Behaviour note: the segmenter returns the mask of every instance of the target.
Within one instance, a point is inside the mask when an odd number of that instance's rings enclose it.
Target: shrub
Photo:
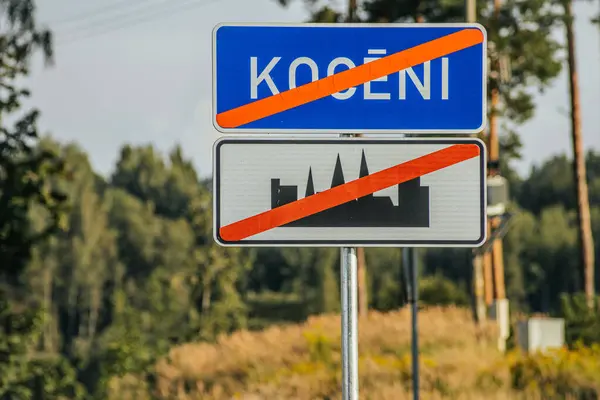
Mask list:
[[[581,342],[586,345],[600,344],[600,298],[596,298],[592,308],[588,307],[585,295],[581,293],[570,295],[563,294],[561,297],[561,307],[560,316],[565,319],[566,342],[570,346],[574,346],[577,342]]]
[[[262,292],[260,293],[251,293],[246,300],[249,311],[249,325],[253,330],[258,329],[263,329],[273,324],[277,324],[304,321],[307,317],[306,308],[306,304],[297,294],[291,294],[272,292]]]
[[[591,347],[576,346],[574,350],[561,349],[517,357],[512,362],[510,367],[512,384],[513,388],[531,395],[538,395],[545,399],[564,398],[584,400],[600,399],[600,346],[596,345]]]
[[[179,346],[171,350],[169,357],[162,360],[156,366],[157,382],[147,390],[157,399],[248,399],[257,398],[332,399],[341,397],[340,315],[313,316],[300,325],[274,326],[260,332],[239,331],[230,335],[222,335],[214,344],[198,343]],[[469,309],[432,307],[420,312],[421,389],[424,398],[461,398],[462,394],[472,391],[478,370],[501,356],[495,349],[495,329],[493,325],[477,327],[473,323]],[[410,324],[410,313],[407,308],[388,313],[372,312],[359,320],[359,367],[361,394],[365,399],[409,399],[411,391]],[[129,378],[112,383],[118,395],[143,400],[148,397],[126,394],[139,387]]]
[[[432,305],[452,305],[465,306],[469,305],[469,295],[452,281],[439,274],[426,277],[420,280],[419,287],[419,299],[423,304]]]

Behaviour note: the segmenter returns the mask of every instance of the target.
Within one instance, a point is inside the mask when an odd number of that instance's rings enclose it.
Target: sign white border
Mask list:
[[[213,192],[213,237],[216,243],[225,247],[453,247],[474,248],[482,246],[487,239],[487,150],[484,142],[477,138],[387,138],[381,139],[358,137],[330,138],[308,137],[298,138],[264,137],[244,136],[246,137],[222,137],[216,140],[213,146],[213,174],[212,178]],[[454,240],[422,240],[418,241],[398,240],[382,240],[378,241],[362,240],[341,241],[333,240],[244,240],[233,242],[228,242],[221,239],[218,233],[220,229],[220,157],[219,150],[222,145],[228,143],[240,144],[245,142],[270,144],[317,143],[333,143],[341,145],[363,142],[380,145],[409,143],[418,144],[464,144],[468,143],[477,144],[480,148],[480,183],[481,187],[480,228],[481,236],[477,241]]]

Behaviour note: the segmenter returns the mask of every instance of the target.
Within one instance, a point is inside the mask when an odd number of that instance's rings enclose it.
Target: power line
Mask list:
[[[66,25],[75,22],[79,22],[86,19],[93,18],[107,11],[116,10],[127,8],[127,6],[135,5],[139,5],[144,3],[148,3],[148,0],[144,0],[137,2],[130,0],[120,0],[92,10],[68,16],[64,18],[49,22],[49,25],[59,25],[64,24]]]
[[[58,29],[54,28],[54,30],[68,34],[89,30],[97,27],[101,27],[107,24],[115,23],[132,16],[144,15],[149,12],[153,15],[153,11],[169,10],[173,6],[189,3],[189,0],[169,0],[171,1],[161,0],[152,2],[146,1],[129,4],[135,6],[127,11],[127,7],[119,7],[112,9],[118,13],[112,15],[110,13],[87,14],[87,16],[92,18],[99,17],[87,23],[76,25],[70,28],[62,29],[59,25]],[[73,22],[82,22],[82,19],[69,18]]]
[[[218,0],[183,0],[174,6],[172,0],[167,7],[160,7],[148,8],[139,12],[125,14],[124,17],[132,16],[136,18],[126,18],[106,20],[104,23],[88,25],[85,29],[79,30],[85,34],[74,36],[72,40],[58,41],[59,45],[75,43],[80,40],[89,38],[116,31],[125,28],[131,27],[163,17],[167,17],[185,11],[190,10],[211,4]],[[94,30],[96,28],[104,28],[106,29]]]

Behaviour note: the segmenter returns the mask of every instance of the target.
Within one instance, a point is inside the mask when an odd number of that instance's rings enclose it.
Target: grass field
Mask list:
[[[313,317],[303,324],[283,327],[272,327],[260,332],[239,332],[220,338],[216,344],[188,344],[172,349],[168,357],[157,365],[158,375],[155,395],[160,398],[195,399],[319,399],[340,398],[340,319],[337,315]],[[493,325],[476,328],[467,309],[452,308],[432,308],[420,312],[421,388],[424,398],[493,398],[485,386],[486,368],[501,360],[501,356],[495,349],[495,331]],[[390,313],[371,313],[359,322],[359,366],[361,399],[409,399],[411,380],[410,337],[410,314],[407,309]],[[114,389],[123,395],[126,386],[140,386],[132,376],[114,383]],[[133,398],[142,398],[142,393],[131,393]],[[497,398],[508,398],[500,390]]]
[[[336,314],[310,318],[304,324],[270,328],[259,332],[240,331],[220,338],[215,344],[193,343],[173,348],[168,357],[157,364],[157,373],[151,389],[145,381],[131,375],[112,382],[112,398],[204,400],[231,399],[256,400],[269,399],[340,399],[340,318]],[[496,330],[493,322],[477,328],[472,321],[470,310],[457,308],[430,308],[420,312],[419,336],[420,340],[421,370],[420,388],[423,399],[597,399],[600,392],[600,351],[596,349],[577,353],[561,350],[554,354],[528,357],[517,353],[501,354],[496,348]],[[372,312],[359,323],[359,356],[360,398],[367,400],[411,400],[410,319],[409,309],[388,313]]]

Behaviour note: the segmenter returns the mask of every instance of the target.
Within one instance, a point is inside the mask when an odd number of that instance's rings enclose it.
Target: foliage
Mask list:
[[[533,166],[528,178],[523,184],[517,198],[522,207],[536,214],[540,213],[542,209],[555,205],[562,205],[567,209],[575,209],[576,203],[571,166],[571,162],[564,153],[550,158],[542,166]],[[586,158],[586,166],[590,205],[600,204],[600,154],[590,151]]]
[[[465,291],[450,280],[438,274],[432,276],[426,277],[420,280],[419,285],[419,299],[423,304],[432,305],[452,305],[465,306],[469,305],[470,300],[468,295]]]
[[[67,360],[59,356],[43,354],[37,351],[36,346],[40,336],[43,323],[43,313],[34,309],[16,307],[7,300],[7,293],[0,291],[0,399],[22,400],[34,398],[57,399],[78,399],[83,398],[85,391],[77,381],[75,371]]]
[[[188,344],[172,350],[168,358],[158,362],[157,369],[160,377],[155,388],[159,398],[219,399],[260,397],[322,399],[339,397],[339,376],[340,360],[338,316],[310,318],[304,325],[270,328],[258,333],[239,332],[219,339],[214,345]],[[553,349],[543,353],[524,354],[516,349],[503,358],[494,348],[496,332],[494,326],[484,326],[480,332],[469,322],[470,316],[466,309],[436,307],[422,311],[421,337],[421,392],[426,398],[503,399],[557,398],[596,399],[600,394],[600,382],[597,372],[600,368],[600,347],[575,345],[572,349]],[[359,323],[359,368],[361,392],[373,399],[410,399],[410,339],[409,312],[405,309],[387,314],[373,313]],[[145,395],[137,394],[140,399],[150,398],[147,390]],[[114,387],[124,388],[116,381]],[[455,336],[447,332],[461,332]]]
[[[243,331],[221,336],[215,344],[192,343],[173,348],[167,357],[156,364],[157,378],[155,386],[148,389],[160,399],[186,397],[192,399],[258,398],[278,398],[321,399],[340,397],[340,348],[339,315],[311,317],[300,325],[279,326],[252,333]],[[421,320],[422,382],[423,396],[429,398],[442,395],[458,398],[463,394],[481,395],[475,385],[478,371],[501,356],[494,351],[496,329],[491,324],[478,328],[470,322],[470,313],[467,309],[434,307],[423,311]],[[398,399],[409,398],[410,365],[410,313],[407,308],[388,313],[373,312],[359,322],[359,368],[361,392],[373,399],[391,398]],[[123,390],[125,379],[116,379],[111,386]],[[147,391],[145,396],[137,394],[139,399],[150,398]],[[460,329],[462,335],[447,335]],[[136,389],[144,384],[132,385]]]
[[[33,247],[50,236],[58,233],[65,221],[66,197],[55,185],[63,170],[62,160],[51,150],[38,146],[37,120],[39,116],[39,110],[22,110],[22,101],[30,95],[29,91],[18,86],[17,82],[27,75],[31,60],[36,52],[41,51],[47,62],[51,61],[52,50],[50,33],[38,27],[34,15],[35,8],[32,1],[1,0],[0,5],[0,16],[4,25],[0,37],[0,183],[0,399],[18,399],[41,398],[52,399],[81,398],[83,391],[76,379],[76,374],[69,362],[59,355],[39,353],[37,346],[43,330],[44,309],[31,304],[27,301],[22,286],[21,275],[31,258]],[[40,223],[36,225],[30,221],[31,212],[41,213]],[[12,120],[12,126],[8,127],[7,120]]]
[[[34,6],[31,0],[20,1],[2,0],[0,4],[0,15],[3,19],[3,29],[0,35],[0,84],[2,88],[0,95],[0,254],[3,267],[0,271],[0,279],[14,284],[29,258],[32,245],[44,237],[54,232],[61,225],[65,200],[64,195],[53,188],[49,179],[61,172],[62,162],[52,152],[34,149],[38,137],[37,122],[39,111],[34,109],[24,112],[21,108],[23,99],[29,96],[29,91],[18,86],[16,82],[28,74],[29,64],[35,52],[41,50],[47,61],[51,60],[52,55],[51,36],[49,32],[38,28],[34,15]],[[28,222],[28,211],[35,205],[41,205],[47,213],[46,225],[37,232],[33,231]],[[12,127],[6,126],[6,121],[11,117],[16,119]]]
[[[600,298],[596,298],[595,304],[593,308],[588,307],[584,293],[579,293],[574,295],[563,294],[561,297],[561,304],[560,317],[565,319],[566,343],[571,347],[575,347],[581,344],[588,346],[595,344],[600,344]]]
[[[78,369],[77,378],[96,398],[103,398],[124,385],[130,390],[145,390],[162,375],[153,367],[173,346],[192,341],[219,342],[221,334],[244,328],[265,329],[274,324],[300,322],[314,314],[335,312],[339,306],[339,253],[333,249],[260,249],[251,252],[219,247],[211,242],[210,197],[206,185],[185,167],[187,161],[179,156],[169,156],[169,163],[148,147],[129,147],[127,157],[143,161],[143,166],[119,160],[114,180],[104,180],[93,172],[85,153],[72,144],[62,145],[47,139],[40,143],[63,158],[70,180],[61,186],[72,200],[64,232],[34,246],[31,259],[21,277],[34,304],[48,310],[48,317],[40,327],[40,349],[49,354],[61,355]],[[560,304],[557,294],[576,292],[578,276],[574,271],[575,235],[572,211],[560,205],[543,205],[537,215],[515,204],[511,208],[516,212],[505,240],[506,281],[508,297],[531,311],[558,311]],[[466,304],[471,262],[468,249],[444,249],[423,252],[420,275],[420,299],[423,304]],[[366,249],[370,303],[374,310],[392,310],[404,305],[404,281],[400,249]],[[330,351],[327,363],[307,359],[290,370],[292,374],[335,366],[340,354],[316,340],[314,351]],[[594,322],[577,311],[573,326],[588,326],[584,331],[573,331],[573,340],[593,341]],[[387,358],[364,361],[367,365],[398,365],[397,375],[390,379],[401,383],[405,372],[401,355],[395,362]],[[33,227],[43,223],[38,210],[29,214]],[[324,330],[330,343],[336,341],[331,335],[340,329],[333,324]],[[335,387],[335,377],[323,372],[328,379],[314,384]],[[600,229],[600,209],[592,212],[595,230]],[[177,207],[169,208],[180,196],[190,198]],[[590,161],[592,184],[600,176]],[[451,390],[443,380],[437,383],[442,391]],[[147,176],[163,176],[157,185]],[[262,372],[250,370],[247,380]],[[161,187],[169,186],[168,193],[160,192]],[[528,177],[522,185],[533,185]],[[596,153],[590,153],[588,158],[593,161]]]
[[[37,399],[126,396],[139,399],[149,394],[166,397],[174,393],[192,392],[210,399],[245,391],[261,397],[339,398],[339,318],[313,315],[339,312],[339,251],[326,248],[245,249],[217,247],[212,238],[212,188],[198,173],[179,145],[163,156],[150,145],[124,145],[110,177],[99,176],[78,144],[37,138],[38,111],[21,109],[28,92],[19,88],[15,82],[27,76],[31,56],[38,50],[51,62],[51,36],[36,25],[32,0],[0,0],[0,11],[5,19],[0,39],[0,313],[0,399]],[[572,176],[568,157],[558,154],[522,177],[510,170],[510,160],[518,158],[521,144],[513,126],[526,121],[533,112],[529,88],[544,89],[559,71],[558,47],[548,32],[557,20],[552,1],[513,0],[503,3],[498,21],[491,15],[488,3],[479,2],[481,20],[497,47],[512,58],[513,74],[502,90],[506,126],[501,141],[503,174],[508,177],[515,202],[509,208],[515,213],[504,246],[507,293],[513,309],[561,313],[567,320],[567,338],[572,347],[578,341],[590,345],[600,342],[597,310],[583,309],[576,293],[583,287],[577,263]],[[408,353],[409,324],[405,310],[383,315],[376,311],[396,310],[405,304],[405,282],[400,248],[366,249],[369,304],[374,311],[361,321],[361,385],[375,398],[404,398],[410,381]],[[423,380],[427,394],[460,398],[464,392],[477,397],[476,367],[498,355],[466,345],[481,338],[488,348],[489,334],[476,331],[464,309],[426,310],[422,324]],[[425,304],[467,304],[472,255],[467,249],[439,249],[420,252],[420,299]],[[418,13],[431,22],[462,18],[463,2],[372,0],[364,3],[363,21],[411,19]],[[536,361],[519,359],[519,382],[550,382],[560,393],[564,378],[575,387],[588,387],[594,380],[576,380],[569,368],[580,368],[578,362],[564,361],[568,372],[546,374]],[[588,152],[587,165],[593,230],[600,235],[600,153]],[[341,22],[345,17],[329,8],[317,9],[313,20]],[[495,378],[500,399],[515,394],[501,377],[510,371],[506,367]],[[266,329],[251,335],[246,329]],[[577,348],[565,354],[585,354]]]
[[[489,110],[503,118],[503,144],[507,152],[501,153],[503,166],[508,167],[507,160],[518,155],[517,151],[520,145],[519,139],[515,132],[516,127],[530,119],[533,115],[535,107],[530,89],[534,87],[543,92],[558,75],[563,67],[558,53],[562,47],[552,36],[551,30],[562,23],[562,10],[555,1],[521,0],[510,0],[501,3],[498,13],[493,12],[493,2],[478,2],[477,22],[481,23],[487,29],[488,41],[493,45],[493,51],[506,57],[510,62],[510,77],[502,81],[499,74],[490,74],[488,84],[488,98],[494,88],[500,88],[501,109]],[[463,22],[465,18],[465,2],[456,0],[368,0],[362,2],[358,22],[380,23],[385,22],[413,22],[420,18],[425,22]],[[331,1],[324,5],[313,0],[304,0],[312,10],[311,22],[346,22],[346,14],[335,10]],[[279,0],[280,4],[287,5],[290,0]]]
[[[307,308],[307,304],[303,301],[299,295],[292,293],[288,294],[277,292],[264,291],[260,293],[250,293],[245,301],[249,310],[249,324],[254,329],[262,329],[274,324],[277,324],[303,321],[308,317]]]
[[[565,398],[585,400],[600,398],[600,379],[598,373],[600,369],[600,347],[596,346],[590,347],[578,347],[574,350],[560,349],[550,350],[546,353],[540,353],[519,357],[510,364],[512,387],[517,390],[522,391],[526,395],[536,395],[542,398]]]
[[[365,254],[368,266],[367,271],[369,306],[377,310],[386,311],[396,309],[405,304],[405,286],[402,273],[402,250],[390,248],[370,248],[365,250]]]

